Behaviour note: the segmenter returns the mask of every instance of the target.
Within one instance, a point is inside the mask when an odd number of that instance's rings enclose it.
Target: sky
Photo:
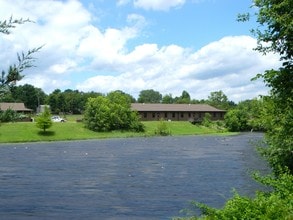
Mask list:
[[[7,70],[8,66],[17,62],[17,53],[25,52],[30,49],[43,46],[41,50],[33,56],[36,58],[35,67],[27,69],[22,73],[26,76],[17,85],[30,84],[41,89],[48,94],[57,89],[64,90],[69,89],[87,92],[92,91],[106,93],[116,90],[121,90],[137,98],[141,90],[151,89],[158,91],[163,95],[170,94],[174,97],[180,96],[183,90],[187,91],[193,99],[207,99],[211,92],[222,90],[228,99],[237,102],[268,94],[268,89],[261,80],[251,82],[251,78],[267,69],[277,68],[280,64],[278,55],[274,54],[263,55],[254,50],[257,40],[249,31],[258,25],[254,20],[244,23],[236,21],[238,13],[253,12],[257,9],[250,7],[253,0],[119,0],[0,0],[0,21],[6,20],[10,18],[29,18],[32,22],[17,26],[10,35],[0,35],[0,70]]]

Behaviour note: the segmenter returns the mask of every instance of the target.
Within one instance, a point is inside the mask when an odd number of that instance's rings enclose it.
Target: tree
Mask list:
[[[172,96],[172,94],[167,94],[163,96],[162,101],[163,104],[171,104],[175,101],[174,100]]]
[[[28,84],[24,84],[26,85],[14,86],[10,88],[10,92],[12,97],[12,101],[17,102],[22,102],[24,103],[26,107],[31,109],[36,110],[39,104],[44,104],[47,95],[44,93],[42,89],[34,87],[35,86]]]
[[[138,113],[131,110],[131,100],[128,95],[126,95],[120,91],[118,91],[109,93],[107,96],[99,96],[95,98],[89,98],[86,104],[84,115],[84,119],[85,125],[88,129],[95,131],[101,131],[124,130],[131,130],[140,132],[144,130],[144,126],[139,120]]]
[[[242,111],[239,109],[233,109],[231,110],[230,110],[226,113],[224,118],[226,126],[230,132],[231,131],[235,132],[238,131],[245,131],[249,130],[248,121],[248,116],[247,112],[243,111]]]
[[[21,80],[21,79],[25,76],[20,74],[27,68],[33,67],[33,63],[35,59],[32,55],[40,50],[43,47],[39,47],[28,51],[26,54],[22,52],[21,54],[17,54],[18,64],[14,64],[9,66],[7,71],[2,70],[0,78],[0,98],[5,94],[10,91],[10,87],[16,85],[16,82]],[[11,16],[9,20],[0,21],[0,33],[5,34],[9,34],[11,33],[11,29],[16,27],[17,24],[23,24],[27,22],[32,22],[28,19],[13,19]]]
[[[257,45],[256,50],[264,54],[271,52],[278,53],[282,62],[282,66],[276,70],[267,70],[262,74],[258,74],[254,79],[262,78],[267,86],[271,89],[270,97],[267,97],[271,106],[267,106],[264,116],[264,120],[267,121],[268,129],[266,137],[269,147],[264,150],[264,154],[275,170],[279,170],[279,166],[284,167],[288,167],[293,174],[293,97],[293,63],[292,59],[293,53],[293,48],[292,7],[292,0],[284,0],[280,1],[270,0],[254,0],[254,7],[258,9],[256,15],[260,28],[253,29],[252,32],[257,38]],[[240,21],[248,21],[252,15],[248,14],[238,16]]]
[[[52,113],[57,114],[58,114],[65,111],[65,105],[66,107],[64,93],[62,93],[60,89],[55,89],[48,97],[47,103],[49,104],[51,109]]]
[[[215,107],[221,109],[225,109],[226,111],[229,107],[229,102],[227,96],[223,93],[224,92],[220,90],[220,91],[211,92],[207,102],[211,105]]]
[[[160,92],[156,91],[155,91],[152,89],[148,90],[144,90],[140,91],[139,97],[138,98],[138,102],[141,103],[160,103],[162,100],[162,94]]]
[[[191,102],[191,98],[188,92],[184,90],[183,92],[182,90],[182,93],[180,97],[176,97],[175,100],[176,103],[181,104],[189,104]]]
[[[36,122],[36,126],[41,129],[44,131],[42,132],[46,132],[46,128],[47,129],[51,127],[53,123],[51,119],[51,115],[48,107],[46,106],[45,105],[45,109],[43,113],[41,113],[41,115],[37,117]]]

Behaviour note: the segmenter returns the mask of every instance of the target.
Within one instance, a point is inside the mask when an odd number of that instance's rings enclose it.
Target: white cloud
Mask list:
[[[143,89],[154,89],[164,94],[171,93],[175,96],[180,95],[183,90],[187,90],[194,99],[204,99],[213,91],[222,90],[231,99],[235,101],[256,97],[267,90],[261,82],[252,83],[250,79],[258,73],[262,72],[266,69],[275,67],[279,64],[277,56],[270,54],[263,56],[252,50],[256,45],[256,40],[248,36],[235,36],[225,37],[209,44],[197,51],[192,51],[179,45],[166,45],[161,47],[155,43],[143,43],[134,45],[132,49],[128,48],[128,43],[139,37],[147,22],[143,16],[136,14],[130,14],[125,19],[125,27],[118,28],[108,27],[101,29],[93,25],[92,16],[78,0],[63,1],[47,0],[30,0],[0,1],[0,20],[9,18],[12,14],[17,18],[21,17],[25,18],[29,17],[37,22],[18,26],[11,35],[0,35],[0,71],[16,60],[16,53],[45,44],[42,50],[35,55],[38,59],[36,63],[37,67],[26,70],[24,79],[20,83],[28,83],[41,88],[46,92],[50,92],[57,88],[64,89],[68,88],[88,91],[107,92],[118,89],[122,90],[135,96]],[[152,1],[135,1],[138,6],[148,9],[164,10],[184,4],[184,1]]]
[[[185,2],[185,0],[134,0],[134,6],[138,8],[142,8],[146,10],[158,10],[167,11],[171,8],[178,7],[182,6]]]
[[[268,91],[261,82],[251,82],[252,77],[268,68],[279,66],[278,56],[270,54],[265,57],[252,50],[256,45],[256,40],[248,36],[235,36],[233,37],[226,37],[208,45],[195,52],[190,51],[177,45],[171,45],[160,48],[155,44],[147,44],[138,46],[131,52],[127,54],[118,54],[115,61],[111,61],[115,64],[112,70],[117,69],[120,65],[120,73],[116,76],[104,77],[106,76],[97,76],[90,78],[77,86],[79,89],[88,91],[101,89],[105,92],[118,89],[137,95],[142,89],[155,89],[163,94],[172,93],[179,96],[183,90],[187,90],[193,98],[200,99],[207,98],[211,91],[223,90],[226,95],[231,99],[237,101],[255,97]]]
[[[127,4],[132,0],[117,0],[117,3],[116,3],[118,6],[122,6]]]

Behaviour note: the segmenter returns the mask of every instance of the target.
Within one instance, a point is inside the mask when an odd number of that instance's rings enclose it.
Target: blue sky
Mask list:
[[[16,18],[29,18],[36,22],[18,26],[11,35],[1,35],[0,50],[4,51],[0,56],[1,70],[17,61],[15,53],[44,45],[41,51],[37,55],[36,67],[24,71],[25,77],[19,84],[28,83],[40,88],[49,93],[56,89],[77,89],[81,91],[93,91],[106,93],[118,89],[137,97],[140,91],[146,89],[153,89],[162,93],[179,97],[184,89],[195,99],[206,99],[211,92],[221,90],[232,100],[236,102],[266,94],[268,90],[261,81],[251,82],[251,78],[264,70],[277,67],[279,64],[277,55],[271,54],[263,56],[252,49],[256,46],[256,40],[250,33],[250,29],[257,26],[256,22],[240,23],[236,21],[237,14],[255,10],[251,7],[251,0],[103,0],[4,0],[0,0],[0,19],[4,20],[12,15]]]

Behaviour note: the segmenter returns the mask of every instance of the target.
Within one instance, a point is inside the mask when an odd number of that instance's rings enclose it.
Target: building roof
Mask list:
[[[132,109],[137,111],[140,112],[226,112],[225,110],[221,110],[206,104],[158,104],[140,103],[132,103],[131,105]]]
[[[27,111],[31,112],[32,110],[33,109],[29,109],[25,107],[24,103],[0,103],[0,110],[5,111],[9,109],[11,109],[15,111],[26,112],[24,111],[29,112]]]

